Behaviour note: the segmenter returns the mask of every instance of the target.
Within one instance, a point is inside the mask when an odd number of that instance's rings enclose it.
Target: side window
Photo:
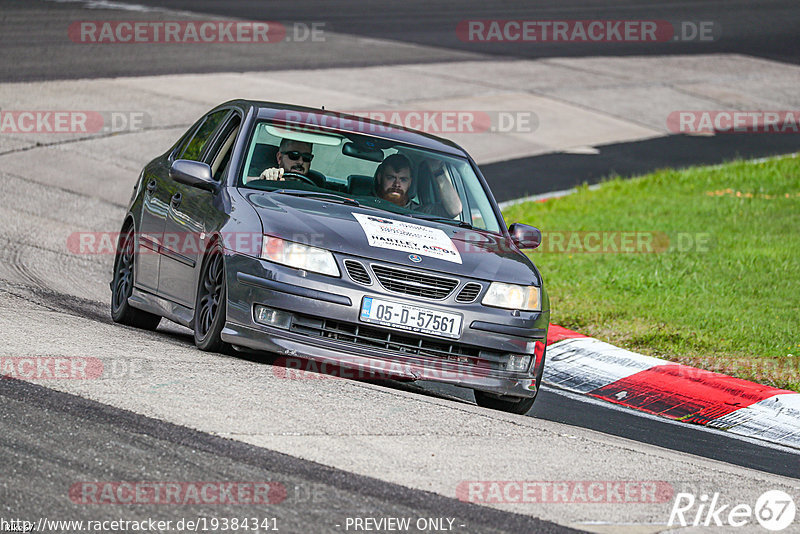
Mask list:
[[[220,123],[229,112],[229,110],[220,110],[209,115],[199,128],[181,156],[179,158],[191,160],[199,161],[203,153],[203,150],[209,139]]]
[[[174,146],[170,156],[171,159],[177,159],[179,155],[183,153],[188,143],[192,138],[195,132],[199,126],[199,121],[193,125],[186,131]]]
[[[456,165],[446,165],[448,171],[448,177],[462,204],[462,212],[459,217],[462,221],[470,214],[468,197],[464,185],[464,180]],[[464,222],[470,222],[468,219]]]
[[[232,148],[240,127],[241,119],[238,114],[234,113],[229,120],[223,127],[214,147],[206,158],[209,162],[211,167],[214,179],[219,182],[223,176],[230,160],[233,151]]]

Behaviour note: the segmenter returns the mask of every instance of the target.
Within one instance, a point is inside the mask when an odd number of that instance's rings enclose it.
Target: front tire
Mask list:
[[[128,302],[133,290],[135,278],[135,254],[136,246],[133,226],[131,225],[124,234],[119,241],[115,257],[112,286],[111,311],[112,321],[142,329],[155,330],[160,323],[161,317],[157,315],[132,307]]]
[[[546,356],[546,346],[542,355],[541,365],[537,373],[535,381],[536,389],[536,395],[529,397],[512,400],[508,397],[502,398],[482,391],[474,390],[474,394],[477,405],[487,408],[521,415],[525,415],[532,407],[540,390]]]
[[[215,243],[210,249],[205,258],[198,287],[195,309],[194,330],[194,341],[198,349],[211,352],[227,352],[230,346],[221,340],[221,334],[226,318],[226,306],[227,300],[226,281],[223,252],[219,243]]]
[[[512,413],[521,415],[525,415],[529,411],[533,405],[536,397],[519,398],[519,400],[507,400],[507,398],[501,398],[475,389],[474,394],[477,405],[486,408]]]

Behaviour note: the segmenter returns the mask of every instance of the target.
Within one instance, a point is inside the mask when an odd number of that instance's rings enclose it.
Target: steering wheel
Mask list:
[[[308,183],[315,186],[317,185],[311,178],[305,175],[299,173],[291,172],[284,172],[283,176],[284,180],[290,178],[294,178],[299,179]]]

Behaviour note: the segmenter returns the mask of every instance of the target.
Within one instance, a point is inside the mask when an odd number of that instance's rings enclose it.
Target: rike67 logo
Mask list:
[[[756,521],[765,529],[776,532],[784,530],[794,522],[796,514],[796,505],[791,496],[782,490],[769,490],[758,497],[754,506],[744,503],[735,504],[731,503],[725,503],[720,497],[720,493],[715,493],[711,496],[703,494],[698,497],[691,493],[677,493],[675,499],[669,519],[668,526],[720,526],[743,527]]]

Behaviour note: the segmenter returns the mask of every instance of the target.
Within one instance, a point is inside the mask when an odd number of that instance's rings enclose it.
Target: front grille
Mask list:
[[[325,318],[314,317],[295,313],[290,331],[305,335],[332,339],[361,346],[380,348],[407,356],[423,356],[464,363],[489,369],[503,369],[509,354],[485,350],[479,347],[453,342],[427,339],[412,333],[384,330],[370,326]]]
[[[458,280],[431,275],[420,272],[390,267],[384,265],[372,264],[372,269],[381,285],[388,291],[426,298],[440,300],[446,298],[458,284]]]
[[[366,285],[371,285],[372,280],[365,267],[361,262],[348,259],[343,261],[349,277],[356,282]]]
[[[472,302],[476,299],[482,288],[480,284],[471,282],[466,284],[457,295],[455,301],[463,303],[468,303]]]

